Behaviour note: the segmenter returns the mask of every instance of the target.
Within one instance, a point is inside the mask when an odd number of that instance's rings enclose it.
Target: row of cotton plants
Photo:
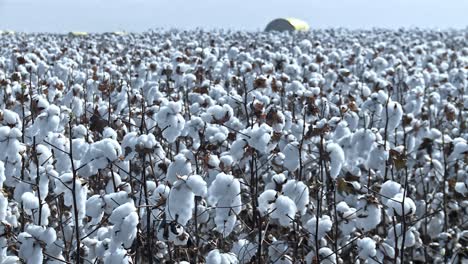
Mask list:
[[[415,29],[401,30],[357,30],[331,29],[299,33],[275,33],[220,31],[154,31],[129,35],[93,34],[79,37],[51,34],[17,34],[0,38],[0,245],[0,263],[290,263],[464,263],[468,261],[468,32],[463,30],[439,31]]]

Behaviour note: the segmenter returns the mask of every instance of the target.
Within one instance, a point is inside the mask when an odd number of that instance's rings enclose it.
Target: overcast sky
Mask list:
[[[114,31],[143,31],[153,28],[219,28],[261,30],[271,19],[279,17],[297,17],[309,22],[312,28],[346,27],[351,28],[389,27],[393,28],[402,27],[451,28],[466,28],[468,24],[468,0],[0,0],[0,29],[31,32],[58,32],[81,31],[93,32]]]

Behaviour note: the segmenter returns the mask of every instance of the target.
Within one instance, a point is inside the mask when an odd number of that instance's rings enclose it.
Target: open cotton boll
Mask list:
[[[384,241],[386,242],[390,245],[395,245],[395,235],[396,233],[398,247],[401,248],[401,247],[403,243],[403,227],[401,223],[397,223],[394,228],[393,226],[389,229],[387,235],[388,233],[387,239]],[[416,238],[415,232],[417,235],[417,232],[414,227],[410,227],[406,230],[404,247],[409,248],[415,246],[416,244],[417,236]],[[440,235],[440,233],[437,234]]]
[[[330,175],[334,180],[338,176],[345,161],[345,158],[343,150],[338,144],[334,143],[328,143],[326,149],[330,156]]]
[[[192,218],[193,210],[195,206],[194,199],[194,194],[183,180],[179,180],[174,183],[174,185],[169,194],[168,201],[167,199],[166,214],[168,220],[175,221],[184,227],[191,218]]]
[[[104,264],[123,264],[130,263],[129,257],[127,252],[125,249],[121,248],[116,248],[115,250],[106,252],[104,258]]]
[[[220,253],[218,249],[212,249],[205,258],[206,264],[235,264],[239,263],[239,262],[235,254],[230,252],[228,253]]]
[[[382,120],[381,127],[383,128],[387,127],[387,133],[391,135],[394,131],[399,125],[403,116],[403,111],[401,106],[398,102],[394,101],[389,101],[387,107],[382,110]]]
[[[242,138],[241,138],[239,139],[238,139],[233,142],[229,151],[231,155],[236,162],[239,162],[240,160],[244,155],[245,154],[244,149],[247,145],[248,144],[246,139]]]
[[[372,239],[368,237],[364,237],[366,238],[358,239],[357,244],[358,249],[359,257],[365,260],[376,256],[377,252],[376,247],[376,242]]]
[[[310,239],[315,240],[315,236],[317,233],[318,239],[319,239],[323,238],[327,232],[331,231],[333,224],[330,217],[328,215],[324,215],[319,219],[318,226],[318,230],[317,227],[317,219],[315,216],[310,219],[306,222],[305,227],[309,233],[310,237]]]
[[[174,157],[174,161],[169,165],[166,176],[167,181],[172,184],[173,183],[177,180],[177,176],[190,175],[192,172],[192,167],[190,161],[183,153],[179,153]]]
[[[26,260],[26,264],[42,264],[43,262],[43,254],[42,249],[39,243],[36,243],[36,242],[33,236],[32,236],[26,232],[23,232],[19,234],[17,239],[20,244],[19,252],[18,254],[21,259]]]
[[[24,209],[31,214],[31,210],[39,208],[39,201],[38,199],[33,193],[29,192],[25,192],[21,197]]]
[[[262,216],[264,216],[268,214],[272,211],[273,207],[273,205],[278,196],[278,192],[275,190],[265,190],[258,198],[258,209]]]
[[[339,219],[339,228],[343,234],[344,236],[348,235],[354,231],[356,227],[356,209],[348,206],[348,205],[345,201],[341,201],[336,205],[336,209]]]
[[[456,182],[454,188],[456,192],[464,196],[468,196],[468,188],[466,183],[462,182]]]
[[[381,211],[381,206],[378,202],[376,198],[372,196],[363,196],[358,199],[357,206],[357,217],[360,219],[356,223],[356,227],[366,232],[372,230],[377,227],[377,226],[381,221],[382,216]]]
[[[216,230],[226,236],[232,232],[237,217],[235,216],[240,213],[242,208],[242,203],[240,193],[240,182],[231,175],[223,173],[219,173],[211,184],[208,190],[208,203],[211,205],[216,206],[216,213],[215,218]]]
[[[287,144],[281,152],[283,153],[285,158],[284,157],[283,166],[291,173],[297,170],[300,164],[299,161],[299,143],[295,141],[288,144]]]
[[[236,242],[233,245],[231,252],[238,256],[237,257],[237,258],[241,264],[246,263],[250,263],[250,261],[257,253],[257,245],[245,239],[241,239]]]
[[[122,243],[126,248],[130,247],[133,241],[137,234],[138,216],[136,209],[132,201],[121,205],[114,210],[108,220],[113,224],[114,224],[112,236],[114,242],[118,244]]]
[[[318,259],[320,259],[320,263],[323,264],[337,264],[336,255],[333,251],[333,250],[327,247],[323,247],[319,249],[318,254]],[[312,251],[306,256],[306,263],[309,264],[313,264],[317,262],[316,252]]]
[[[351,142],[351,146],[352,146],[355,154],[361,157],[367,157],[367,155],[372,148],[373,145],[376,139],[376,137],[374,133],[369,129],[361,128],[363,129],[359,129],[353,134]]]
[[[285,226],[290,226],[295,217],[297,210],[296,204],[289,197],[282,195],[276,199],[276,200],[273,206],[273,209],[271,214],[270,217],[274,219],[278,219],[280,225]]]
[[[404,209],[404,214],[405,216],[414,214],[416,211],[416,206],[414,202],[411,198],[407,197],[404,197],[403,193],[399,193],[387,201],[386,206],[388,207],[387,212],[387,213],[391,218],[394,214],[394,211],[398,216],[403,216],[403,211]],[[404,208],[403,208],[402,204],[404,198]]]
[[[169,143],[173,143],[180,135],[185,124],[185,120],[180,113],[182,109],[182,104],[179,100],[178,102],[168,102],[167,106],[162,106],[156,116],[158,127],[163,130],[162,135]]]
[[[247,140],[248,144],[252,147],[257,150],[261,153],[267,153],[268,151],[268,145],[270,141],[271,137],[272,130],[271,127],[266,124],[259,125],[261,126],[256,125],[250,130],[244,132],[250,136]]]
[[[386,182],[381,185],[380,193],[381,195],[382,204],[386,204],[389,198],[393,198],[394,196],[402,191],[402,188],[400,184],[396,182],[391,180],[387,180]]]
[[[5,175],[5,167],[3,161],[0,161],[0,189],[3,188],[3,184],[5,181],[6,180]]]
[[[300,214],[303,215],[306,213],[308,202],[309,204],[309,190],[308,188],[303,182],[294,180],[288,180],[284,185],[282,189],[284,195],[288,197],[292,200],[293,200]]]
[[[200,175],[191,175],[187,177],[186,182],[187,185],[190,189],[196,196],[205,197],[207,193],[207,184]]]
[[[2,111],[3,115],[3,119],[1,122],[2,125],[8,126],[12,128],[15,127],[19,129],[22,129],[22,121],[18,114],[17,113],[7,109],[3,109]]]

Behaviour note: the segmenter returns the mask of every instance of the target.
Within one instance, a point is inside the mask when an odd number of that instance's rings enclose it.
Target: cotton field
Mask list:
[[[0,37],[0,244],[0,263],[206,263],[210,264],[245,263],[468,263],[468,30],[357,30],[331,29],[306,32],[276,33],[190,30],[152,31],[136,34],[11,34]]]

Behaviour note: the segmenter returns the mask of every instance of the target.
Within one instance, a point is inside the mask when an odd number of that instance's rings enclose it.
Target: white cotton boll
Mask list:
[[[117,248],[116,250],[111,252],[109,251],[108,250],[105,254],[104,260],[104,264],[123,264],[130,263],[127,252],[125,249],[121,248]]]
[[[389,158],[389,154],[387,150],[386,151],[383,145],[375,145],[372,149],[369,154],[366,162],[368,167],[375,170],[382,169],[384,168],[386,160]]]
[[[190,162],[184,154],[180,153],[174,157],[174,161],[170,164],[167,171],[166,178],[169,183],[173,183],[177,180],[177,176],[191,175],[192,171],[192,167]]]
[[[456,192],[464,196],[468,196],[468,188],[466,183],[462,182],[458,182],[456,183],[454,188]]]
[[[344,236],[348,235],[354,231],[355,229],[357,215],[356,217],[356,209],[348,206],[348,204],[344,201],[340,201],[336,206],[336,210],[338,214],[339,218],[339,228],[342,232]]]
[[[193,210],[195,206],[194,199],[194,195],[183,180],[179,180],[174,183],[173,189],[172,187],[167,201],[166,212],[167,218],[172,221],[177,221],[180,225],[185,226],[192,217]]]
[[[256,255],[257,251],[257,245],[245,239],[241,239],[236,242],[233,245],[231,252],[238,256],[237,257],[237,258],[241,264],[245,263],[249,263],[252,258]]]
[[[328,143],[326,148],[330,156],[330,175],[334,180],[338,176],[345,161],[345,158],[343,150],[338,144],[334,143]]]
[[[236,221],[236,215],[240,213],[242,208],[242,203],[240,193],[240,182],[231,175],[223,173],[219,173],[211,184],[208,190],[208,203],[211,205],[216,206],[216,214],[215,218],[216,230],[226,236],[232,232]]]
[[[287,242],[275,239],[270,245],[268,248],[268,254],[270,262],[271,263],[278,263],[288,250],[289,247]]]
[[[453,151],[448,158],[448,161],[455,161],[458,159],[462,159],[464,155],[468,153],[468,145],[465,140],[461,139],[455,143],[455,142]]]
[[[393,198],[394,196],[402,191],[402,188],[400,184],[396,182],[391,180],[387,180],[386,182],[381,185],[381,189],[379,193],[381,194],[381,199],[383,204],[386,204],[389,198]]]
[[[367,157],[367,154],[371,149],[376,139],[375,135],[370,129],[366,129],[362,128],[363,129],[358,129],[353,135],[351,143],[352,147],[353,145],[354,153],[355,153],[361,157]]]
[[[23,128],[22,127],[22,121],[18,114],[17,113],[7,109],[3,109],[3,117],[2,124],[6,126],[8,126],[12,128],[15,127],[19,129]]]
[[[277,191],[273,190],[265,190],[258,198],[258,209],[262,216],[264,216],[270,213],[273,207],[273,205],[278,195]]]
[[[129,215],[132,212],[136,211],[134,204],[129,202],[121,205],[114,209],[110,217],[109,216],[109,220],[111,223],[116,225],[121,223],[125,217]]]
[[[401,247],[403,243],[403,227],[401,223],[399,223],[395,225],[395,229],[393,226],[388,230],[388,235],[386,241],[389,245],[395,245],[395,232],[396,234],[398,247],[401,248]],[[404,248],[408,248],[412,247],[416,245],[416,238],[415,234],[416,230],[412,227],[407,228],[407,229],[405,233],[405,239]],[[440,233],[437,234],[440,235]]]
[[[100,195],[92,195],[86,202],[86,215],[92,218],[91,224],[93,225],[98,224],[104,214],[104,208],[105,206],[104,201]]]
[[[280,225],[285,226],[290,226],[295,217],[297,210],[296,204],[289,197],[282,195],[276,199],[276,200],[273,207],[273,210],[270,216],[271,218],[280,220],[279,221]]]
[[[381,213],[381,205],[376,203],[376,201],[368,201],[368,199],[374,199],[371,197],[362,197],[358,200],[357,207],[357,217],[360,218],[356,222],[356,227],[363,230],[365,232],[372,230],[377,227],[377,226],[381,221],[382,216]]]
[[[163,129],[162,135],[169,143],[173,143],[180,135],[185,124],[184,118],[179,114],[182,109],[182,104],[179,100],[178,102],[170,102],[165,106],[161,107],[160,111],[156,115],[158,126],[162,131]]]
[[[296,205],[296,207],[301,215],[303,215],[306,213],[308,202],[309,204],[309,190],[307,186],[303,182],[294,180],[288,180],[282,189],[283,194],[287,196],[292,200],[293,200]]]
[[[186,182],[187,185],[190,189],[196,196],[205,197],[207,193],[207,184],[203,179],[201,176],[197,175],[190,175],[192,176],[188,176]]]
[[[73,159],[76,160],[81,160],[88,150],[89,146],[85,139],[82,138],[72,139],[73,157]]]
[[[235,254],[233,253],[220,253],[218,249],[214,249],[209,252],[205,259],[206,263],[207,264],[235,264],[239,263]]]
[[[7,214],[8,201],[6,197],[4,196],[3,192],[0,192],[0,222],[3,221],[5,221]]]
[[[334,254],[333,250],[327,247],[323,247],[319,249],[319,251],[318,256],[320,260],[319,262],[322,264],[336,264],[337,262],[336,258],[336,254]],[[309,264],[313,264],[317,262],[316,259],[316,255],[314,251],[313,251],[306,255],[306,263]]]
[[[318,226],[318,230],[317,227],[317,219],[315,216],[308,220],[306,224],[305,223],[305,228],[309,231],[310,237],[310,239],[315,240],[315,236],[317,233],[318,239],[319,239],[323,238],[327,232],[331,231],[333,225],[331,219],[328,215],[324,215],[319,219]]]
[[[266,124],[259,125],[261,126],[256,125],[255,124],[253,128],[249,130],[244,130],[244,133],[249,135],[250,136],[247,140],[249,145],[257,150],[262,153],[267,153],[268,151],[268,143],[270,142],[272,130],[271,127]]]
[[[411,198],[407,197],[404,197],[403,193],[399,193],[387,201],[386,206],[388,207],[387,212],[390,217],[394,215],[394,211],[398,216],[403,216],[403,208],[402,204],[404,198],[404,214],[405,216],[414,214],[416,211],[416,206],[414,202]]]
[[[5,174],[5,167],[3,161],[0,161],[0,189],[3,188],[3,184],[6,179]]]
[[[232,143],[230,151],[231,156],[233,157],[236,162],[240,162],[239,161],[244,155],[245,154],[244,149],[247,145],[247,140],[242,138],[240,139],[238,139]]]
[[[132,201],[119,206],[114,210],[108,220],[113,224],[114,224],[112,236],[114,242],[118,244],[123,243],[125,247],[130,247],[133,241],[137,234],[136,226],[138,225],[138,214],[136,213],[136,209]]]
[[[283,166],[291,173],[297,170],[300,164],[299,161],[299,143],[297,142],[292,142],[288,144],[287,144],[281,152],[283,153],[285,158],[283,162]]]
[[[368,237],[364,237],[366,238],[360,239],[357,242],[357,243],[359,255],[362,259],[366,260],[370,258],[375,257],[377,253],[376,246],[376,242],[372,239]]]
[[[115,140],[117,140],[117,134],[115,130],[110,127],[105,127],[102,134],[103,134],[103,138],[109,138]]]
[[[29,211],[35,209],[39,208],[39,201],[38,199],[33,193],[29,192],[25,192],[22,196],[21,198],[24,208]]]
[[[393,133],[394,131],[399,125],[403,116],[403,111],[401,106],[398,102],[394,101],[389,101],[387,107],[382,110],[382,123],[381,127],[384,128],[387,124],[387,130],[389,134]]]

